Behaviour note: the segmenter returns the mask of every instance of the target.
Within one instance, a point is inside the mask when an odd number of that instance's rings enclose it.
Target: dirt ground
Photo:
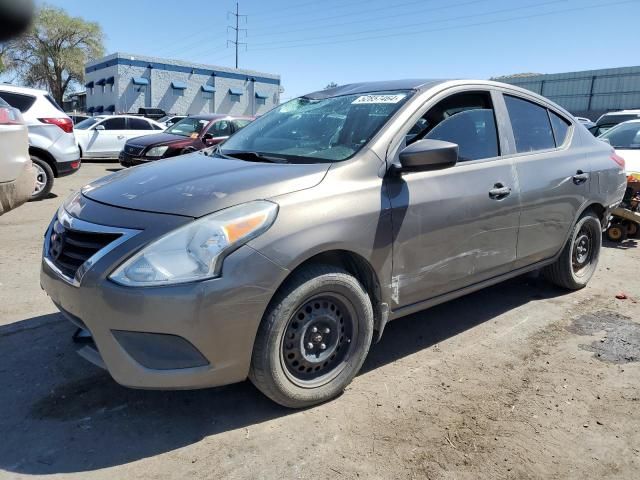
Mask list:
[[[220,479],[356,479],[417,479],[640,478],[640,310],[640,260],[640,249],[633,239],[621,245],[605,244],[596,276],[585,290],[567,294],[531,274],[389,324],[381,342],[374,346],[362,372],[339,399],[305,411],[291,411],[272,404],[247,382],[222,388],[188,392],[135,391],[118,386],[109,375],[77,356],[71,338],[74,328],[58,314],[39,287],[38,274],[42,235],[53,213],[67,194],[115,165],[86,163],[78,174],[57,181],[53,198],[23,206],[0,219],[0,478],[170,479],[177,478]],[[623,290],[630,298],[621,301],[614,296]]]

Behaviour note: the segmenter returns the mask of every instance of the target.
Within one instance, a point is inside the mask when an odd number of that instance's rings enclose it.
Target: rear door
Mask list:
[[[578,211],[588,198],[590,186],[590,165],[586,151],[580,148],[580,139],[572,122],[561,113],[520,94],[504,93],[503,97],[512,129],[512,141],[510,145],[520,187],[522,208],[517,249],[517,266],[521,267],[550,258],[560,251],[575,220]]]
[[[512,270],[516,255],[516,244],[519,219],[519,202],[518,187],[512,160],[501,155],[502,147],[498,132],[502,130],[502,124],[494,108],[494,94],[484,89],[451,94],[428,106],[422,118],[407,130],[406,143],[429,138],[458,143],[460,158],[457,166],[435,171],[409,172],[402,175],[390,175],[384,180],[391,203],[394,237],[392,286],[395,308],[414,304]]]

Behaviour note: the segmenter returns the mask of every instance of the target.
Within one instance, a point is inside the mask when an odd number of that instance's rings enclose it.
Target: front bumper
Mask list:
[[[122,150],[119,155],[119,162],[122,166],[126,167],[130,167],[134,166],[148,163],[154,161],[162,159],[160,158],[149,158],[143,157],[133,156],[129,154]]]
[[[128,387],[151,389],[185,389],[211,387],[241,381],[247,378],[257,328],[276,288],[284,279],[287,272],[250,247],[243,246],[224,260],[222,277],[206,281],[175,286],[136,288],[123,287],[108,280],[108,274],[149,236],[143,232],[118,246],[98,260],[85,274],[78,287],[66,282],[43,258],[41,274],[41,286],[67,318],[92,334],[96,346],[93,353],[86,346],[78,353],[97,364],[103,364],[118,383]]]

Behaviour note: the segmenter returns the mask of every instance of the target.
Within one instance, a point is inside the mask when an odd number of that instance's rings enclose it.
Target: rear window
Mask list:
[[[23,113],[29,110],[35,102],[36,98],[34,96],[14,93],[12,92],[8,92],[0,91],[0,97],[13,107],[18,109]]]
[[[550,120],[546,108],[526,100],[508,95],[504,96],[516,143],[516,149],[518,153],[522,153],[531,152],[555,148],[555,143]]]
[[[64,113],[64,111],[57,103],[54,98],[49,95],[45,95],[45,98],[58,110]]]

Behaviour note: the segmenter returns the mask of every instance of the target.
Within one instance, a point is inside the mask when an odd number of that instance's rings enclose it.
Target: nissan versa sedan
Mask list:
[[[352,84],[310,94],[280,105],[244,128],[210,154],[194,153],[122,171],[93,182],[65,201],[46,230],[40,283],[62,313],[94,340],[80,349],[81,356],[108,370],[118,383],[135,388],[186,389],[216,386],[250,379],[266,396],[293,409],[316,404],[339,395],[361,368],[372,342],[380,339],[387,322],[535,269],[541,269],[550,281],[570,291],[585,287],[597,267],[602,233],[611,209],[620,203],[626,186],[624,162],[609,145],[595,138],[566,111],[542,97],[517,87],[486,81],[408,80]]]

